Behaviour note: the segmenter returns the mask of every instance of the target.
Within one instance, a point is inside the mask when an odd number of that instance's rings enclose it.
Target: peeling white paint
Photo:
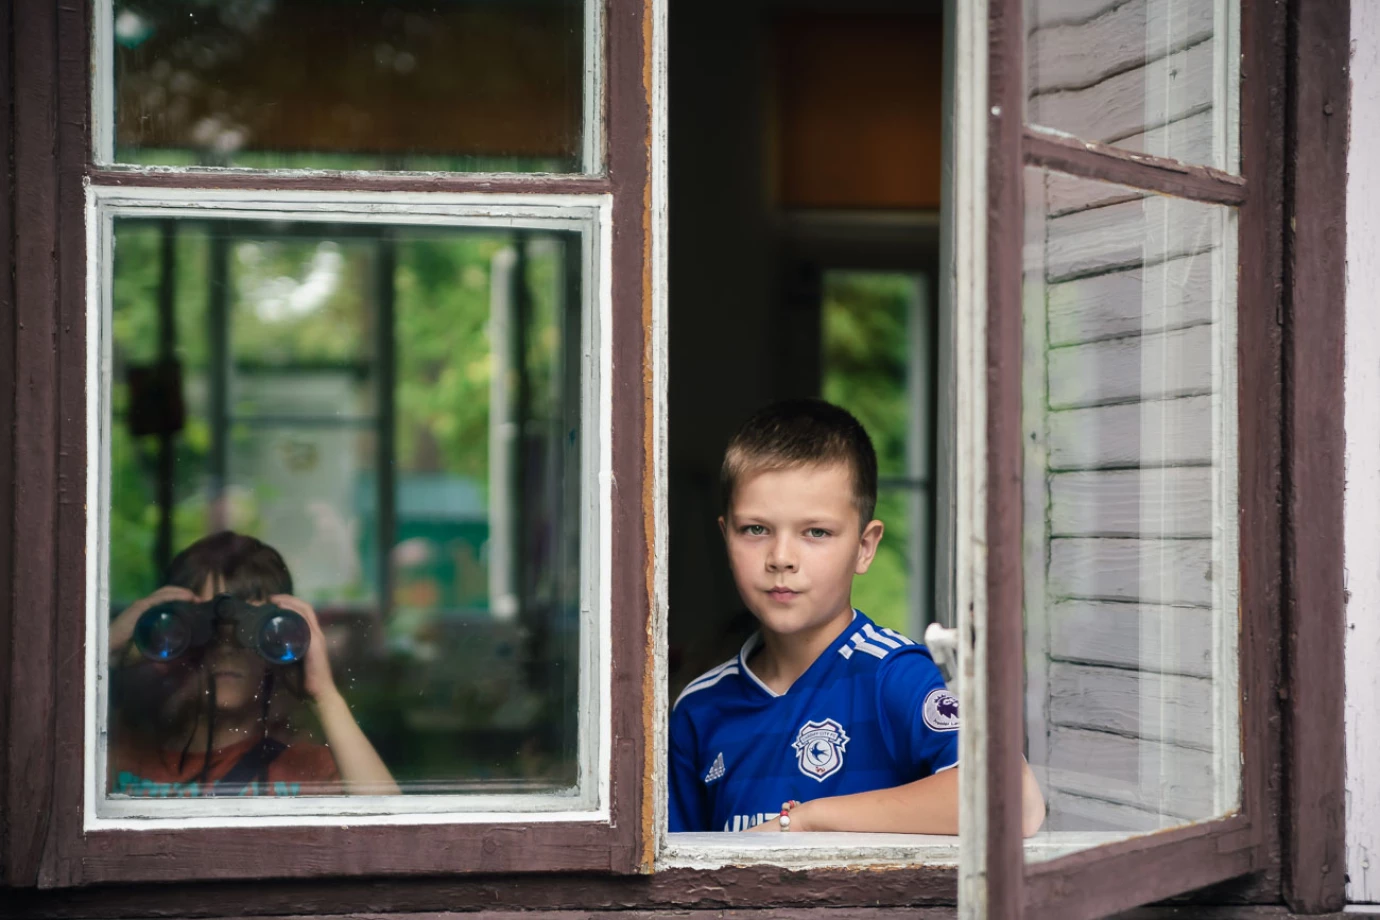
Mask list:
[[[1380,902],[1380,722],[1375,715],[1380,712],[1380,432],[1375,423],[1376,406],[1380,404],[1380,306],[1373,292],[1380,290],[1380,252],[1374,243],[1380,235],[1380,178],[1374,170],[1374,152],[1380,144],[1380,3],[1352,3],[1352,89],[1347,201],[1346,455],[1345,551],[1348,593],[1346,647],[1346,805],[1347,899],[1352,902]]]

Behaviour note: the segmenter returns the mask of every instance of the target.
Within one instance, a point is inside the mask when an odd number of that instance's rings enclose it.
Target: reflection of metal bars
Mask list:
[[[377,307],[375,326],[376,453],[377,521],[377,559],[378,609],[381,622],[388,622],[393,605],[391,552],[396,534],[396,351],[395,347],[396,243],[390,228],[382,227],[378,231],[374,277]]]
[[[495,619],[512,620],[518,613],[514,562],[515,537],[513,493],[518,426],[509,392],[510,375],[513,368],[514,280],[519,257],[516,248],[506,247],[492,256],[490,270],[490,306],[489,329],[490,357],[489,468],[488,508],[488,576],[490,609]]]
[[[158,362],[162,369],[170,368],[176,360],[176,327],[175,298],[177,222],[171,218],[160,221],[160,274],[158,296],[159,329]],[[160,574],[167,571],[173,555],[175,432],[163,425],[158,434],[158,449],[156,486],[159,517],[154,552],[155,571]]]

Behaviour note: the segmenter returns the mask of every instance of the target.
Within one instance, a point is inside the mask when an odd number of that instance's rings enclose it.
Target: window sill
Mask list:
[[[825,832],[796,834],[707,832],[667,834],[657,865],[659,869],[717,869],[730,866],[769,865],[798,869],[870,866],[957,867],[960,846],[956,836]],[[1027,861],[1044,861],[1126,838],[1126,834],[1114,832],[1054,832],[1042,832],[1024,842]]]

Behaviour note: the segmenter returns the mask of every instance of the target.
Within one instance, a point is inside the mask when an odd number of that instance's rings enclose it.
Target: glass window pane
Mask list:
[[[853,581],[853,604],[876,622],[908,635],[919,636],[933,619],[933,467],[934,393],[933,316],[929,306],[927,279],[912,273],[840,270],[823,273],[822,336],[823,357],[822,397],[853,412],[870,434],[878,453],[879,475],[877,517],[885,523],[885,534],[869,571]]]
[[[1026,0],[1027,122],[1086,140],[1234,172],[1239,170],[1239,0]]]
[[[1240,760],[1237,640],[1239,628],[1236,357],[1236,213],[1230,208],[1164,197],[1033,169],[1027,171],[1024,303],[1025,546],[1028,752],[1050,803],[1043,843],[1028,850],[1036,859],[1104,841],[1232,813],[1239,808]]]
[[[109,591],[108,800],[238,794],[315,795],[373,792],[431,793],[549,793],[558,808],[581,791],[581,453],[582,233],[569,231],[328,225],[219,220],[115,218],[111,316]]]
[[[402,2],[315,0],[109,0],[106,13],[113,74],[113,155],[115,162],[146,165],[201,165],[273,168],[577,172],[581,170],[587,11],[580,0]]]

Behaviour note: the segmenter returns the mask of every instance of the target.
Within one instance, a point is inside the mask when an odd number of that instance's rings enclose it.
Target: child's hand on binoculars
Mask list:
[[[310,632],[310,641],[304,666],[304,691],[308,698],[318,703],[333,695],[338,695],[330,670],[325,638],[317,616],[310,604],[292,595],[281,594],[270,597],[270,602],[278,607],[298,613],[307,622]]]
[[[108,631],[109,645],[112,657],[128,648],[134,633],[135,627],[143,613],[160,604],[180,601],[194,602],[198,599],[195,594],[187,588],[175,586],[165,586],[158,589],[151,594],[133,603],[119,614],[111,623]]]

